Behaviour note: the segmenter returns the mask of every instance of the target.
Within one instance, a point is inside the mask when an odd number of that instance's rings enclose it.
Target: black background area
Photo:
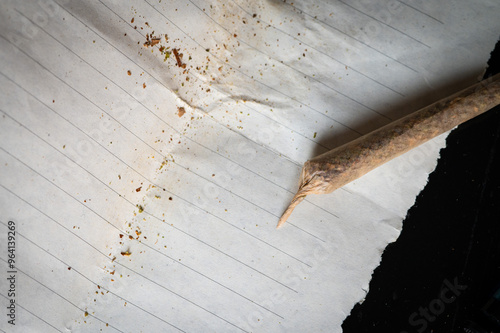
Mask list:
[[[472,321],[481,323],[488,332],[500,332],[497,328],[487,323],[480,310],[500,285],[500,176],[500,106],[456,128],[448,137],[446,148],[442,150],[436,170],[431,174],[427,185],[417,198],[414,206],[410,209],[404,222],[402,232],[398,240],[387,247],[383,255],[381,264],[374,272],[369,291],[363,303],[355,306],[343,325],[343,333],[386,332],[467,332],[464,328]],[[491,55],[485,77],[498,73],[500,64],[500,41]],[[449,291],[451,285],[460,284],[455,294]],[[446,302],[435,301],[442,298],[443,291]]]

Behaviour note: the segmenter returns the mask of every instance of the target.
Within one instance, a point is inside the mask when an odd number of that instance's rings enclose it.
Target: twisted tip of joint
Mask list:
[[[276,229],[277,229],[281,228],[293,211],[296,206],[307,196],[303,195],[299,195],[301,196],[296,195],[292,200],[292,201],[279,220]]]
[[[286,221],[287,219],[287,217],[284,217],[284,214],[279,220],[277,225],[276,228],[277,229],[281,228]]]

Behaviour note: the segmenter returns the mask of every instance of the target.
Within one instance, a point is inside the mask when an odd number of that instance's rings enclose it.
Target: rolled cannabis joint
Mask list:
[[[349,183],[381,165],[472,118],[483,113],[500,104],[500,73],[493,77],[483,81],[429,106],[413,113],[359,138],[314,158],[306,162],[302,169],[298,191],[293,198],[290,205],[283,214],[278,223],[277,228],[281,227],[286,221],[296,206],[309,194],[327,194]]]

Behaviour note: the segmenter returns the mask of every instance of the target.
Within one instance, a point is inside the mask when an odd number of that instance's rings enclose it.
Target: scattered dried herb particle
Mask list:
[[[128,70],[127,73],[130,77],[131,75],[132,74],[130,70]]]
[[[178,117],[182,117],[186,112],[184,107],[178,107]]]
[[[172,51],[176,59],[176,60],[178,67],[185,68],[186,68],[186,64],[183,64],[181,58],[182,58],[182,54],[178,52],[178,49],[172,49]]]
[[[153,46],[159,43],[160,42],[160,38],[156,37],[152,37],[150,38],[147,34],[147,41],[142,45],[146,47]]]
[[[137,205],[137,207],[139,211],[139,213],[141,213],[145,210],[144,209],[142,205]]]
[[[143,186],[139,187],[136,189],[136,192],[140,192],[142,187]]]
[[[122,254],[120,255],[125,256],[130,256],[131,254],[128,250],[120,253]]]

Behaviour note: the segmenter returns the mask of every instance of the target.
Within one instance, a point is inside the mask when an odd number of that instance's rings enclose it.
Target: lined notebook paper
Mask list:
[[[355,304],[363,300],[384,248],[398,237],[404,217],[435,167],[445,134],[329,195],[307,197],[280,231],[275,230],[278,219],[295,193],[302,164],[308,159],[380,127],[476,81],[480,77],[500,31],[500,6],[496,0],[437,2],[415,0],[393,1],[370,1],[185,0],[104,1],[44,0],[0,2],[0,151],[1,305],[0,332],[341,332],[341,324]]]

